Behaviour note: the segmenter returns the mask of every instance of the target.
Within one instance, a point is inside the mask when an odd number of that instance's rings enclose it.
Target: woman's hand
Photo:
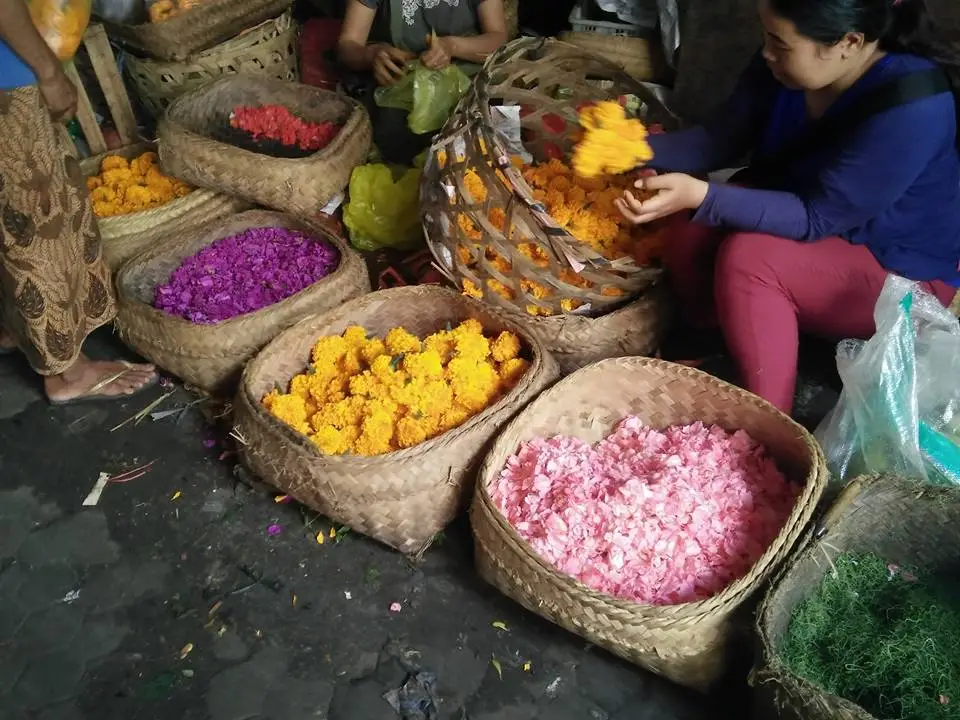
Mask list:
[[[626,219],[635,224],[644,224],[681,211],[698,209],[705,200],[709,186],[707,182],[695,178],[689,175],[677,173],[672,173],[664,175],[645,177],[635,182],[635,187],[639,190],[658,193],[645,201],[638,200],[630,191],[626,191],[623,197],[616,200],[616,207]]]
[[[46,106],[53,120],[57,122],[71,119],[76,113],[78,101],[78,95],[77,90],[62,68],[57,66],[56,71],[52,72],[47,76],[38,77],[38,88]]]
[[[453,55],[452,42],[452,38],[439,38],[434,35],[430,35],[427,40],[428,44],[428,49],[419,57],[424,66],[433,70],[440,70],[445,68],[451,64]]]
[[[377,83],[382,86],[388,86],[394,84],[405,72],[404,65],[415,57],[412,53],[389,45],[383,45],[377,47],[372,66],[372,70]]]

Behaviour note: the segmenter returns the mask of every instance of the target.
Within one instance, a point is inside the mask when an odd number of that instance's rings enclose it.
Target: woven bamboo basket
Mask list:
[[[569,31],[560,35],[560,40],[576,46],[587,52],[606,58],[636,80],[646,82],[662,80],[668,71],[661,44],[647,39],[580,31]]]
[[[269,77],[296,83],[299,79],[297,48],[298,29],[291,12],[287,11],[277,18],[268,20],[236,37],[182,61],[163,61],[127,56],[124,69],[145,108],[155,117],[159,117],[170,103],[185,93],[208,84],[222,77],[240,74]]]
[[[255,203],[305,217],[313,217],[338,193],[347,187],[353,168],[365,161],[371,145],[372,129],[366,110],[357,102],[341,94],[272,78],[237,75],[224,78],[182,96],[169,107],[158,127],[158,141],[162,163],[173,175],[198,186],[245,198]],[[214,139],[214,135],[228,124],[230,114],[238,105],[283,104],[300,118],[312,122],[334,121],[341,126],[339,133],[326,148],[301,159],[277,158],[254,152]]]
[[[642,293],[639,298],[622,307],[595,318],[572,314],[544,317],[533,317],[528,314],[514,311],[509,313],[510,317],[525,327],[541,341],[557,362],[563,375],[567,375],[587,365],[609,358],[652,355],[659,349],[662,337],[670,322],[671,312],[665,283],[658,283]]]
[[[278,334],[310,314],[325,311],[370,291],[369,280],[364,262],[343,240],[326,232],[319,223],[268,211],[252,210],[188,232],[171,235],[162,243],[144,252],[123,266],[117,276],[118,307],[117,326],[123,341],[137,352],[192,386],[215,395],[232,393],[245,363]],[[284,227],[324,239],[337,247],[341,254],[341,263],[334,272],[302,291],[272,306],[216,324],[196,324],[154,309],[153,304],[156,287],[166,281],[183,260],[222,238],[257,227]]]
[[[704,691],[722,675],[735,635],[734,614],[761,586],[771,571],[786,557],[812,517],[828,477],[823,454],[809,433],[763,400],[691,368],[645,358],[622,358],[602,361],[575,372],[538,397],[503,430],[482,465],[471,514],[478,568],[483,578],[533,612],[626,659],[674,681]],[[783,530],[747,575],[712,597],[703,601],[670,606],[642,605],[590,589],[546,564],[514,530],[489,497],[488,487],[523,442],[539,437],[563,433],[594,443],[607,435],[621,418],[633,414],[657,428],[700,421],[733,430],[741,428],[765,445],[789,480],[803,485],[802,493]]]
[[[146,22],[134,25],[128,25],[104,22],[110,37],[115,41],[148,57],[172,61],[184,61],[194,54],[212,47],[281,14],[291,6],[293,0],[206,0],[194,8],[161,22]]]
[[[96,219],[102,239],[102,256],[107,265],[114,273],[127,261],[146,249],[153,246],[164,237],[179,235],[205,223],[214,221],[245,209],[250,205],[242,200],[205,189],[195,189],[190,194],[156,208],[126,215]],[[138,143],[125,148],[82,160],[80,164],[82,172],[89,177],[98,173],[103,159],[108,156],[119,155],[129,160],[155,148],[150,143]]]
[[[513,163],[505,140],[495,129],[496,105],[520,106],[523,143],[535,163],[570,155],[578,123],[577,108],[583,103],[632,94],[641,100],[640,116],[647,119],[653,109],[665,110],[648,90],[609,61],[560,41],[523,38],[510,43],[490,57],[432,147],[421,181],[421,204],[425,236],[439,267],[455,285],[493,304],[540,316],[563,314],[575,310],[580,314],[599,315],[618,306],[658,281],[661,271],[658,267],[637,265],[632,256],[609,259],[572,236],[539,203],[520,170]],[[607,90],[592,84],[596,78],[611,81]],[[469,190],[480,181],[484,190]]]
[[[828,693],[790,672],[779,659],[778,652],[788,630],[794,609],[817,591],[834,558],[843,553],[874,553],[895,564],[920,566],[955,573],[960,552],[960,489],[954,487],[920,486],[914,481],[893,476],[873,476],[857,478],[841,494],[804,548],[782,572],[768,592],[757,616],[757,628],[762,644],[762,660],[752,679],[758,708],[791,720],[874,720],[873,716],[856,704]]]
[[[468,502],[475,471],[490,440],[528,402],[558,377],[556,363],[533,336],[492,308],[437,286],[411,286],[376,292],[334,310],[305,320],[270,343],[246,369],[235,405],[236,434],[242,439],[241,457],[255,474],[315,511],[407,554],[422,551]],[[375,457],[324,455],[307,439],[268,414],[261,404],[261,397],[278,385],[285,387],[309,362],[311,348],[320,336],[339,334],[350,325],[359,325],[379,336],[398,325],[421,337],[473,317],[491,332],[512,331],[520,335],[532,364],[518,385],[501,400],[454,429],[414,447]]]

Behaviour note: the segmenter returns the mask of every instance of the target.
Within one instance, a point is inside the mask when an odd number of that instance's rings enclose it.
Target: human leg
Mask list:
[[[804,243],[756,233],[733,233],[721,243],[715,270],[716,298],[719,319],[728,347],[738,365],[745,387],[787,413],[791,413],[796,382],[799,333],[803,332],[829,339],[868,338],[875,332],[874,308],[888,274],[866,247],[851,244],[840,238],[830,238],[812,243]],[[943,283],[928,283],[923,286],[947,304],[953,292]]]
[[[36,372],[43,376],[48,396],[53,402],[73,401],[86,395],[111,396],[128,395],[156,380],[153,367],[91,361],[80,352],[88,333],[112,320],[115,310],[110,275],[100,256],[100,239],[77,160],[69,156],[34,86],[0,93],[0,294],[0,345],[21,349]]]
[[[690,330],[702,330],[717,327],[717,321],[714,297],[714,269],[717,253],[725,234],[723,230],[693,222],[686,214],[677,215],[670,219],[668,227],[664,230],[667,239],[664,244],[663,259],[672,292],[678,303],[682,321]]]

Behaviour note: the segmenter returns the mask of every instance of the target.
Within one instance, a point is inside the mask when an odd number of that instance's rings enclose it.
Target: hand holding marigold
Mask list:
[[[629,221],[635,224],[645,224],[681,211],[698,209],[705,200],[709,187],[708,183],[685,174],[677,173],[656,176],[644,177],[635,182],[635,188],[643,192],[657,193],[648,199],[641,201],[629,190],[624,192],[623,197],[616,200],[616,205],[621,214]]]
[[[647,130],[639,120],[627,117],[625,109],[618,102],[606,101],[584,107],[579,114],[579,120],[583,130],[583,137],[574,149],[572,165],[577,176],[588,178],[594,178],[606,174],[614,175],[630,171],[650,161],[653,157],[653,152],[647,141]]]

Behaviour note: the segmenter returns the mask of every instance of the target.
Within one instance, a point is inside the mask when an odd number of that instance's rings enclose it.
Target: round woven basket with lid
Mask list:
[[[104,22],[111,39],[148,57],[164,60],[182,61],[199,52],[226,41],[267,20],[278,16],[291,6],[293,0],[206,0],[188,10],[161,22],[146,22],[134,25]]]
[[[254,203],[304,217],[316,216],[327,203],[347,186],[354,167],[365,161],[371,145],[372,129],[366,110],[357,102],[341,94],[272,78],[238,75],[224,78],[181,96],[167,110],[158,127],[158,142],[161,161],[166,170],[191,184],[244,198]],[[300,119],[314,123],[333,122],[340,126],[339,132],[325,148],[301,158],[280,158],[248,150],[215,138],[228,126],[231,113],[239,106],[259,106],[279,103]]]
[[[646,358],[622,358],[602,361],[575,372],[538,397],[501,432],[481,467],[471,515],[478,567],[482,577],[529,610],[626,659],[685,686],[706,691],[726,670],[727,656],[736,637],[734,614],[763,584],[767,577],[787,556],[809,522],[825,486],[827,472],[822,452],[808,432],[763,400],[694,369]],[[507,521],[489,496],[488,488],[524,441],[561,434],[576,437],[591,443],[603,439],[623,417],[633,414],[655,429],[701,421],[731,430],[745,430],[765,447],[789,480],[804,487],[795,507],[779,535],[747,574],[707,600],[670,606],[644,605],[593,590],[545,563]]]
[[[236,435],[240,438],[242,459],[256,475],[317,512],[407,554],[423,550],[469,501],[474,475],[485,449],[500,428],[558,376],[556,363],[533,336],[492,308],[438,286],[413,286],[375,292],[330,312],[307,319],[276,338],[247,366],[235,404]],[[323,455],[309,438],[294,431],[266,411],[260,400],[277,386],[283,388],[308,365],[312,348],[319,337],[340,334],[349,326],[358,325],[381,337],[389,330],[400,325],[420,338],[473,317],[491,334],[507,330],[519,335],[531,365],[518,384],[504,397],[458,427],[410,448],[378,456]]]
[[[859,477],[847,486],[805,544],[772,584],[757,615],[757,630],[762,642],[762,655],[752,679],[758,710],[789,720],[876,720],[873,715],[854,703],[831,694],[793,674],[779,658],[779,650],[787,634],[792,616],[798,606],[816,593],[837,556],[846,553],[873,553],[893,564],[924,567],[936,572],[955,574],[960,553],[960,487],[919,486],[916,481],[889,475]]]
[[[246,201],[206,189],[196,188],[187,195],[155,208],[125,215],[96,218],[102,241],[102,256],[108,267],[115,272],[128,260],[154,245],[164,237],[179,235],[205,223],[217,220],[250,207]],[[146,152],[155,150],[154,144],[142,143],[79,161],[81,170],[88,177],[98,174],[103,160],[111,156],[120,156],[130,160]]]
[[[117,275],[118,313],[116,322],[122,340],[141,355],[196,388],[217,395],[233,393],[245,363],[278,334],[310,314],[327,310],[370,291],[369,279],[364,262],[343,240],[329,233],[318,223],[273,212],[254,210],[239,214],[188,232],[175,234],[125,264]],[[220,239],[254,228],[285,227],[328,242],[340,251],[341,260],[336,270],[304,290],[269,307],[214,324],[196,324],[153,308],[156,287],[168,281],[173,271],[186,259]]]
[[[534,166],[570,156],[578,127],[578,108],[586,103],[632,96],[641,102],[638,113],[646,121],[668,113],[655,96],[609,61],[561,41],[521,37],[490,57],[433,145],[421,179],[421,204],[425,236],[440,269],[462,290],[495,305],[514,308],[538,317],[573,312],[596,316],[621,305],[658,281],[662,271],[652,262],[638,265],[633,254],[620,247],[606,253],[574,237],[557,218],[552,218],[514,160],[522,150],[532,156]],[[510,143],[502,133],[507,113],[518,115],[523,147]],[[632,232],[645,242],[656,244],[657,230],[641,228]],[[592,204],[588,197],[570,211],[587,210]],[[608,87],[597,87],[601,79]]]
[[[268,20],[233,38],[182,61],[163,61],[139,58],[129,53],[125,60],[124,69],[145,108],[155,117],[159,117],[170,103],[185,93],[208,84],[222,77],[238,74],[271,77],[290,82],[297,82],[299,78],[297,47],[298,29],[291,12],[287,11],[280,17]]]

